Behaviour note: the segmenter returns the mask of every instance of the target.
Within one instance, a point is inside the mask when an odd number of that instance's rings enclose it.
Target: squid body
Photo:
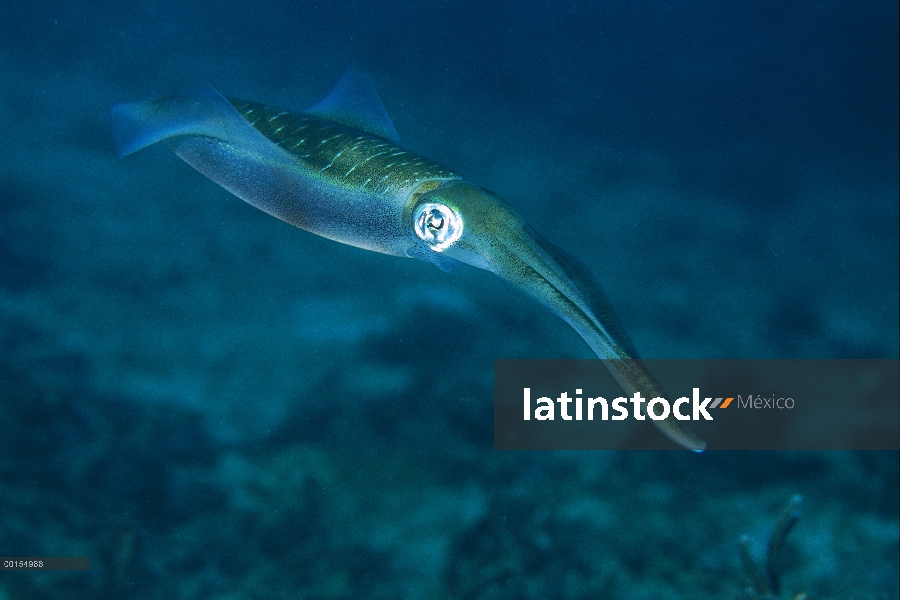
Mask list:
[[[123,156],[161,140],[188,164],[241,199],[290,224],[335,241],[386,254],[430,261],[446,272],[461,262],[490,271],[544,303],[578,332],[627,393],[640,393],[647,399],[663,396],[661,388],[642,363],[596,280],[582,262],[545,240],[520,218],[502,198],[463,179],[458,173],[402,149],[396,130],[372,85],[366,78],[350,70],[321,102],[303,112],[286,112],[258,103],[226,98],[208,86],[148,101],[115,105],[111,115],[113,135],[119,154]],[[672,440],[689,449],[702,452],[705,443],[672,416],[653,422]]]

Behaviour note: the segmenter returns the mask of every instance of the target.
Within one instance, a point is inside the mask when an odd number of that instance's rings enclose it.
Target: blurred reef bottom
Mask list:
[[[409,418],[400,428],[379,424],[365,404],[322,406],[313,414],[300,411],[259,441],[230,443],[212,438],[196,413],[174,406],[106,396],[91,389],[84,359],[74,354],[18,361],[28,369],[0,361],[0,556],[91,556],[90,572],[0,572],[0,599],[145,598],[149,599],[430,598],[441,599],[738,598],[893,599],[898,595],[898,453],[731,453],[499,452],[491,450],[490,430],[463,419],[462,400],[433,399],[452,408],[438,416],[409,400]],[[6,325],[0,343],[3,354],[14,355],[42,332]],[[804,502],[785,503],[799,492]],[[412,399],[412,389],[396,393]]]

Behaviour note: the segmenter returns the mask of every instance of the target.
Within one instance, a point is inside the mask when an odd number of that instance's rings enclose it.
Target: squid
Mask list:
[[[396,130],[370,80],[355,71],[348,71],[324,99],[304,112],[288,112],[254,102],[226,98],[208,85],[157,99],[114,105],[111,114],[112,134],[120,157],[161,141],[196,170],[246,202],[294,226],[335,241],[383,254],[425,260],[448,272],[461,263],[488,270],[537,299],[574,328],[628,394],[639,393],[645,398],[663,397],[662,388],[642,362],[595,277],[581,261],[548,241],[530,227],[501,196],[467,181],[456,172],[403,149]],[[691,451],[703,451],[706,444],[687,427],[671,416],[652,422],[670,439]]]

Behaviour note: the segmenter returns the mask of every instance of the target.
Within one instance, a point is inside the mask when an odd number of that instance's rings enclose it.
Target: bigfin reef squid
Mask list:
[[[422,259],[448,272],[460,263],[488,270],[540,301],[575,329],[604,364],[624,391],[650,399],[664,396],[661,387],[642,362],[595,277],[580,260],[547,241],[519,217],[503,198],[471,183],[453,171],[403,149],[396,130],[370,80],[351,69],[324,99],[304,112],[286,112],[259,103],[227,98],[208,85],[157,99],[113,106],[111,117],[113,137],[120,157],[161,141],[196,170],[246,202],[294,226],[335,241],[384,254]],[[652,422],[671,440],[691,450],[702,451],[706,444],[672,415]]]

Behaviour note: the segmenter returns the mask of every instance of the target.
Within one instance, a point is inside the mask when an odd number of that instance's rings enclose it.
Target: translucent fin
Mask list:
[[[361,245],[355,237],[346,240],[337,228],[324,232],[318,224],[331,205],[323,199],[338,195],[344,190],[332,191],[302,163],[257,130],[218,92],[209,85],[174,95],[144,102],[116,105],[112,111],[112,128],[117,148],[122,156],[162,140],[180,157],[206,176],[243,200],[272,215],[294,225],[345,243]]]
[[[401,140],[372,82],[364,75],[352,69],[347,70],[328,95],[321,101],[305,112],[323,119],[329,120],[391,141],[399,145]]]
[[[235,119],[244,120],[233,106],[210,85],[188,89],[178,94],[141,102],[119,104],[112,107],[111,118],[112,134],[120,157],[129,154],[162,140],[181,135],[202,135],[227,141],[234,128],[229,126]]]

